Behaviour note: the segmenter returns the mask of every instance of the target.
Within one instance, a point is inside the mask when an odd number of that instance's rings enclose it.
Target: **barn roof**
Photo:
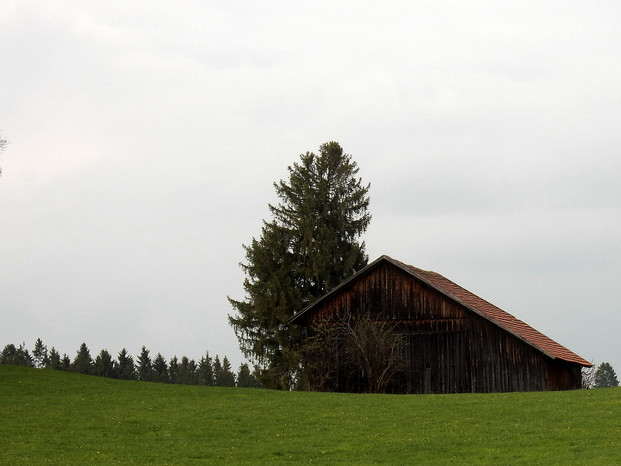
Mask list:
[[[401,269],[413,277],[423,282],[452,300],[460,304],[540,351],[553,359],[559,359],[589,367],[593,365],[589,362],[517,318],[472,293],[439,274],[435,272],[423,270],[396,260],[388,256],[383,255],[329,292],[290,318],[289,323],[296,323],[300,317],[309,313],[324,299],[337,293],[348,284],[357,279],[381,263],[388,262]]]

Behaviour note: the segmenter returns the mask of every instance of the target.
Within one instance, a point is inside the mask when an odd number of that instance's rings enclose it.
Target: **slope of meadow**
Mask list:
[[[274,391],[266,390],[168,385],[106,379],[53,371],[0,366],[0,440],[0,464],[51,463],[57,464],[130,463],[183,464],[222,461],[238,463],[294,462],[315,463],[497,463],[617,464],[621,455],[621,388],[566,392],[446,395],[365,395]]]

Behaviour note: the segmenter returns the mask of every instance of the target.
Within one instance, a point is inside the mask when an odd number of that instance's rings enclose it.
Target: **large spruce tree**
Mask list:
[[[259,240],[254,238],[250,245],[245,245],[246,259],[241,265],[246,275],[243,285],[246,295],[245,300],[228,299],[238,313],[229,316],[244,355],[252,360],[261,371],[263,385],[275,388],[289,388],[292,374],[299,368],[298,346],[300,337],[286,322],[292,315],[367,264],[364,242],[358,242],[371,220],[368,210],[369,200],[369,185],[364,185],[358,175],[358,166],[337,142],[329,142],[320,146],[318,155],[308,152],[300,156],[300,161],[288,167],[289,179],[274,184],[279,201],[278,205],[268,205],[272,218],[264,223]]]

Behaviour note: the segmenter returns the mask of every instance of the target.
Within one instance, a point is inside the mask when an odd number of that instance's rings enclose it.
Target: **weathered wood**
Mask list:
[[[310,312],[298,319],[297,324],[310,327],[313,322],[334,321],[350,316],[390,322],[394,325],[395,333],[404,337],[405,343],[402,356],[406,369],[391,383],[390,390],[397,393],[499,392],[572,389],[581,388],[580,366],[550,357],[504,329],[479,315],[464,305],[387,261],[379,264],[358,278],[348,282],[335,293],[329,295],[316,304]],[[355,391],[364,385],[361,374],[352,374],[350,370],[342,369],[334,378],[333,385],[327,389],[346,391]],[[338,348],[335,354],[325,354],[327,358],[339,358]]]

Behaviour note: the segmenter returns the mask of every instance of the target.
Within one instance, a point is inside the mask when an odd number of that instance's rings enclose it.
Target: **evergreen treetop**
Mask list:
[[[619,384],[616,374],[611,364],[606,362],[600,364],[595,372],[594,377],[594,388],[604,388],[617,387]]]
[[[114,362],[110,353],[106,350],[102,349],[96,358],[94,364],[93,375],[104,377],[114,377]]]
[[[337,142],[329,142],[320,146],[318,155],[308,152],[300,156],[300,161],[288,167],[289,179],[274,184],[279,201],[277,205],[268,204],[272,219],[264,222],[259,240],[253,238],[250,245],[245,245],[246,259],[241,265],[246,275],[243,285],[246,295],[244,300],[228,299],[237,313],[228,317],[238,338],[242,352],[255,363],[262,375],[262,381],[267,387],[288,388],[291,384],[293,375],[299,368],[299,330],[288,327],[287,322],[292,315],[367,264],[364,242],[357,242],[368,226],[371,218],[367,211],[369,203],[369,185],[364,185],[358,176],[358,166]]]
[[[36,368],[46,367],[48,364],[48,356],[47,347],[45,346],[40,338],[38,338],[35,343],[35,345],[32,354],[34,364]]]
[[[75,372],[85,374],[91,374],[92,370],[93,362],[88,348],[86,343],[82,343],[78,351],[74,360],[71,364],[70,369]]]
[[[141,349],[141,353],[138,358],[137,371],[139,380],[144,381],[153,381],[154,377],[154,371],[152,362],[150,357],[149,350],[143,345]]]
[[[169,382],[168,366],[166,361],[164,357],[158,352],[153,362],[154,377],[154,381],[159,382]]]
[[[133,357],[129,354],[125,348],[122,348],[118,355],[116,364],[115,369],[115,373],[118,378],[128,380],[132,380],[136,379],[136,370],[134,361]]]

